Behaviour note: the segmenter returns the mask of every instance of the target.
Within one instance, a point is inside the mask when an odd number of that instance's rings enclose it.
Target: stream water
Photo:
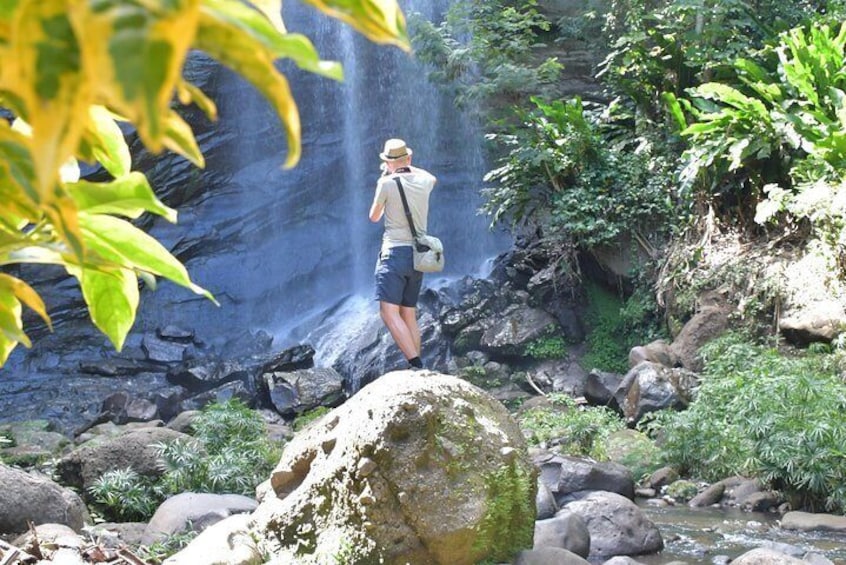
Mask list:
[[[734,509],[692,508],[685,506],[652,507],[642,504],[641,508],[649,519],[659,528],[665,543],[665,548],[661,553],[645,556],[636,556],[637,560],[648,565],[661,565],[674,561],[683,561],[689,564],[722,564],[752,549],[763,547],[775,549],[799,558],[809,552],[819,553],[839,565],[846,565],[846,534],[831,532],[801,532],[781,529],[777,515],[755,512],[746,512]]]

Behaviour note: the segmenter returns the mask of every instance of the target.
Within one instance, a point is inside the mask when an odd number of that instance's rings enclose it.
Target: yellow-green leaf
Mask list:
[[[129,222],[112,216],[80,213],[80,223],[88,248],[104,259],[120,267],[143,271],[167,278],[175,283],[185,287],[214,301],[210,293],[192,282],[184,266],[165,248],[155,239]]]
[[[228,0],[204,0],[203,11],[213,18],[248,35],[266,47],[278,58],[289,58],[299,67],[307,71],[337,80],[343,80],[343,70],[340,63],[332,61],[322,61],[310,40],[301,34],[281,33],[260,13],[245,4]]]
[[[257,88],[272,104],[286,129],[288,146],[288,155],[285,165],[290,168],[298,162],[301,152],[300,138],[301,128],[298,110],[292,96],[287,80],[274,66],[274,55],[262,44],[243,32],[237,27],[215,18],[206,11],[202,12],[196,40],[196,46],[224,64],[237,72]]]
[[[35,178],[38,195],[35,202],[49,204],[53,197],[59,169],[75,152],[84,128],[86,111],[91,99],[91,92],[82,67],[80,46],[69,19],[67,0],[22,0],[13,20],[7,53],[0,68],[0,88],[13,93],[25,108],[27,121],[32,128],[32,157],[35,167]]]
[[[17,299],[10,291],[0,288],[0,365],[4,364],[12,351],[18,343],[22,343],[30,348],[31,343],[28,337],[23,331],[22,326],[21,313],[22,309],[20,303]]]
[[[107,106],[116,110],[134,123],[143,142],[154,152],[162,150],[166,136],[170,102],[176,86],[181,77],[181,70],[197,26],[200,0],[173,0],[153,2],[128,2],[120,0],[100,0],[96,2],[75,2],[72,18],[75,28],[93,39],[82,43],[82,55],[91,79],[95,84],[97,97]]]
[[[181,155],[198,167],[203,168],[205,163],[202,153],[197,143],[190,125],[185,122],[176,112],[170,110],[166,123],[167,127],[166,134],[164,141],[165,147],[178,154]]]
[[[213,121],[217,119],[217,109],[216,105],[201,89],[185,80],[181,80],[177,85],[177,93],[180,103],[187,105],[193,103],[197,105],[205,114],[209,119]]]
[[[115,214],[134,219],[139,217],[143,212],[149,212],[162,216],[174,224],[177,219],[177,211],[164,204],[157,198],[146,177],[142,173],[132,172],[109,183],[97,183],[85,181],[67,185],[68,194],[75,200],[79,210],[91,214]]]
[[[118,268],[109,270],[103,269],[71,269],[72,274],[78,279],[93,322],[110,340],[118,351],[122,349],[125,339],[135,320],[139,297],[137,278],[131,270]]]
[[[30,140],[18,132],[13,130],[4,120],[0,120],[0,209],[4,216],[8,213],[14,213],[22,217],[36,219],[39,213],[35,204],[39,197],[35,182],[34,164],[31,157],[30,146]]]
[[[378,43],[394,44],[406,51],[410,51],[410,43],[407,33],[404,15],[395,0],[304,0],[304,2],[350,25],[371,40]]]
[[[251,3],[261,10],[279,33],[286,33],[287,31],[281,16],[281,8],[282,10],[281,0],[252,0]]]
[[[19,279],[6,274],[0,273],[0,293],[5,292],[9,292],[21,302],[37,313],[45,322],[52,330],[51,320],[48,315],[43,301],[36,291],[26,283]]]
[[[89,163],[98,162],[115,178],[121,177],[129,173],[131,166],[131,156],[123,133],[109,110],[102,106],[94,105],[89,108],[89,117],[80,146],[80,156]]]

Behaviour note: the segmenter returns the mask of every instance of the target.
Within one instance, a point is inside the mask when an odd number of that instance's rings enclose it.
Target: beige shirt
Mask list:
[[[404,188],[415,227],[419,236],[427,233],[427,227],[429,203],[429,196],[435,185],[436,179],[431,173],[419,168],[411,167],[411,172],[394,174],[381,177],[378,182],[374,201],[384,206],[384,223],[385,228],[383,237],[382,250],[413,243],[411,231],[407,220],[397,184],[393,178],[399,176]]]

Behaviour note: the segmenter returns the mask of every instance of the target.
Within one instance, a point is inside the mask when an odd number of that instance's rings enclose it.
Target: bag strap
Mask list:
[[[404,209],[407,220],[414,239],[416,241],[418,236],[414,224],[412,216],[408,202],[405,193],[404,188],[398,175],[393,179],[397,184]]]

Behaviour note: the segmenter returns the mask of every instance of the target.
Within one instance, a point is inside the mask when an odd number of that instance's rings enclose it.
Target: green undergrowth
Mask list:
[[[657,439],[666,463],[675,465],[688,475],[713,482],[734,475],[755,476],[788,495],[794,503],[807,508],[843,512],[846,508],[846,387],[843,380],[844,356],[842,352],[826,353],[826,349],[790,354],[752,343],[738,334],[730,334],[707,345],[702,351],[705,367],[702,382],[695,400],[684,412],[662,411],[645,424],[644,429]]]
[[[564,394],[554,393],[549,395],[550,405],[528,409],[518,416],[518,422],[530,445],[555,445],[556,450],[563,454],[578,456],[588,456],[598,459],[607,459],[607,446],[606,441],[612,433],[625,428],[625,424],[617,414],[604,407],[587,407],[578,405],[574,399]]]
[[[231,400],[225,403],[208,405],[192,423],[193,435],[190,439],[154,444],[163,474],[157,478],[144,477],[131,469],[114,470],[105,473],[89,487],[89,493],[97,509],[108,520],[125,521],[149,519],[159,504],[169,496],[184,492],[231,493],[253,496],[256,486],[268,477],[281,454],[281,446],[273,444],[267,437],[266,426],[260,415],[238,400]]]

